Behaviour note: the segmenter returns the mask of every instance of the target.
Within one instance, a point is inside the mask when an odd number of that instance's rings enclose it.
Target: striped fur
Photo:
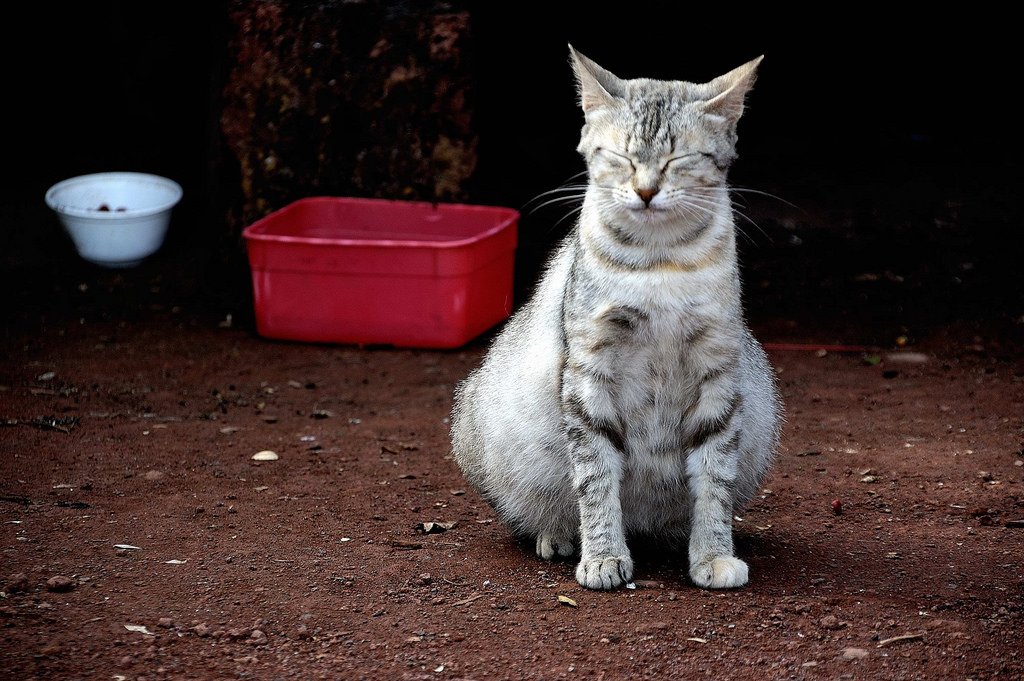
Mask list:
[[[579,150],[588,163],[589,181],[579,222],[551,259],[536,292],[496,338],[481,366],[457,387],[452,422],[453,451],[465,475],[516,532],[536,539],[536,552],[544,559],[580,553],[576,579],[588,588],[614,588],[633,578],[633,565],[626,539],[635,534],[688,542],[691,579],[706,588],[738,587],[747,582],[747,565],[733,554],[731,516],[752,498],[769,470],[779,438],[781,405],[767,357],[744,323],[733,218],[725,174],[735,156],[736,126],[759,59],[706,84],[642,79],[621,80],[572,50],[585,120]]]

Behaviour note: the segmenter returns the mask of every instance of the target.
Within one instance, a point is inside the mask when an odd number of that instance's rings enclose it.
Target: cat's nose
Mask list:
[[[660,187],[643,188],[635,188],[635,193],[639,196],[646,206],[649,206],[654,197],[659,191]]]

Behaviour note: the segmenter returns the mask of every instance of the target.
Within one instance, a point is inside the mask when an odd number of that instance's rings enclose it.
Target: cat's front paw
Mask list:
[[[575,549],[572,539],[551,533],[541,532],[536,539],[536,553],[541,558],[548,561],[553,560],[556,556],[561,556],[565,557],[570,556],[574,553]]]
[[[703,588],[720,589],[741,587],[748,582],[748,567],[745,562],[733,556],[722,556],[696,563],[690,567],[690,575],[693,582]]]
[[[633,563],[631,557],[627,555],[586,557],[577,566],[576,575],[577,581],[585,588],[609,590],[621,586],[632,579],[633,571]]]

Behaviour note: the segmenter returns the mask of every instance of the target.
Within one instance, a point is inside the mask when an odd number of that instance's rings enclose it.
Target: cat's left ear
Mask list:
[[[764,57],[762,55],[711,81],[708,86],[714,96],[703,104],[706,112],[722,116],[734,127],[744,111],[744,101],[756,78],[757,69]]]
[[[612,105],[617,98],[624,96],[625,88],[623,81],[582,54],[569,45],[571,59],[577,82],[580,105],[586,115],[595,111]]]

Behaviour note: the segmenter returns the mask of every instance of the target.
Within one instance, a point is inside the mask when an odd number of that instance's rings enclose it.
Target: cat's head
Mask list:
[[[744,107],[745,95],[753,84],[761,56],[707,83],[645,79],[622,80],[570,47],[571,58],[577,79],[580,104],[586,117],[578,150],[587,161],[591,187],[599,192],[602,208],[645,222],[692,216],[702,211],[695,207],[704,204],[712,188],[725,185],[727,169],[735,158],[736,128]]]

